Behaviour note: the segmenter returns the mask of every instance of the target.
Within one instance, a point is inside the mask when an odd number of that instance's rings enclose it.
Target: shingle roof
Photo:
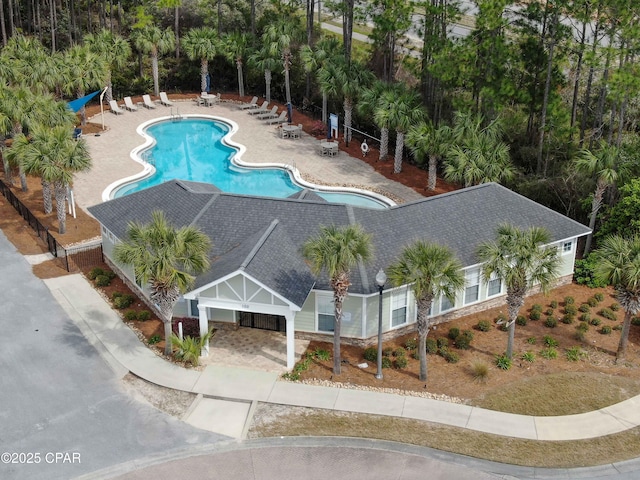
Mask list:
[[[128,221],[149,222],[152,211],[161,209],[175,226],[196,225],[213,240],[212,268],[197,279],[197,286],[203,286],[241,269],[300,307],[313,285],[313,278],[300,253],[300,249],[305,240],[316,233],[321,225],[344,225],[356,222],[373,235],[374,257],[363,269],[356,268],[352,272],[350,292],[366,294],[377,291],[374,281],[376,272],[394,261],[404,246],[419,238],[447,245],[457,254],[464,266],[478,264],[475,252],[479,243],[493,239],[499,223],[509,223],[522,228],[537,226],[547,227],[554,242],[584,235],[591,231],[585,226],[495,183],[489,183],[382,210],[377,210],[316,201],[307,197],[300,199],[280,199],[229,194],[193,182],[172,181],[91,207],[89,212],[120,239],[125,239]],[[330,290],[328,278],[322,274],[316,283],[316,288]]]

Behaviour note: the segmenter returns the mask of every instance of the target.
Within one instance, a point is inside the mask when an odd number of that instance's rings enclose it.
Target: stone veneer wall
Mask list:
[[[506,306],[505,299],[506,295],[502,295],[495,298],[463,308],[457,309],[452,312],[437,316],[433,325],[437,325],[451,321],[464,316],[469,315],[500,306]],[[370,346],[377,345],[377,335],[366,338],[362,338],[342,337],[342,344],[355,346],[364,348]],[[416,324],[412,323],[403,327],[383,333],[383,341],[388,341],[416,331]],[[332,342],[333,338],[332,334],[319,333],[313,332],[296,332],[295,336],[297,339],[321,341],[326,342]],[[556,287],[569,284],[572,282],[573,275],[569,275],[559,278],[556,282]],[[533,287],[527,294],[527,296],[535,295],[540,292],[540,287]]]

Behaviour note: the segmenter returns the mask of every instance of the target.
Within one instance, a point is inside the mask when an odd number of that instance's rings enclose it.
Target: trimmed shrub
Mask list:
[[[545,335],[543,338],[543,343],[548,347],[557,347],[559,343],[558,342],[558,341],[549,335]]]
[[[533,304],[531,308],[531,311],[537,311],[542,312],[542,305],[540,304]]]
[[[622,330],[623,326],[622,324],[618,324],[613,327],[613,330],[617,331]]]
[[[368,361],[373,362],[377,361],[377,348],[375,347],[368,347],[364,349],[363,355],[364,359]]]
[[[564,309],[565,314],[567,314],[575,316],[578,312],[578,311],[577,307],[573,304],[568,304],[570,305],[566,305]]]
[[[553,315],[554,313],[554,309],[552,308],[548,308],[545,312],[546,315],[549,316]]]
[[[565,306],[566,305],[571,305],[575,303],[575,299],[571,296],[566,296],[564,299]]]
[[[438,337],[436,341],[438,349],[449,346],[449,343],[448,338],[444,337]]]
[[[598,305],[599,301],[594,297],[589,297],[586,302],[590,307],[595,307]]]
[[[610,309],[614,312],[619,311],[620,309],[620,305],[617,303],[613,303],[610,307]]]
[[[589,326],[587,322],[583,321],[581,321],[579,325],[575,328],[578,330],[583,332],[587,332],[589,330]]]
[[[516,319],[516,324],[519,326],[526,326],[527,322],[527,318],[526,317],[522,315],[518,315]]]
[[[96,286],[100,287],[104,287],[109,286],[111,282],[111,278],[109,276],[105,275],[99,275],[95,278],[95,282]]]
[[[595,317],[591,319],[589,323],[594,326],[599,326],[602,322],[599,318]]]
[[[490,330],[491,326],[489,322],[485,320],[480,320],[475,326],[474,328],[482,332],[487,332]]]
[[[575,317],[574,316],[569,314],[565,314],[562,318],[562,323],[566,324],[570,324],[573,323]]]
[[[539,355],[546,359],[553,359],[557,358],[558,353],[556,349],[553,347],[548,347],[546,348],[541,350]]]
[[[128,307],[134,302],[134,298],[132,295],[128,294],[124,294],[117,297],[113,298],[113,304],[115,308],[119,309],[123,309]]]
[[[449,363],[457,363],[459,360],[459,355],[455,352],[447,348],[441,348],[440,355]]]
[[[584,303],[580,305],[579,310],[579,311],[583,313],[587,313],[590,312],[591,307],[588,304]]]
[[[599,331],[600,334],[608,335],[612,333],[612,327],[608,325],[603,325]]]
[[[558,321],[553,315],[549,315],[546,319],[544,325],[549,328],[554,328],[557,326],[558,322]]]
[[[138,319],[138,313],[134,310],[128,310],[125,314],[124,316],[127,321],[134,321]]]
[[[426,341],[426,352],[429,354],[436,354],[438,351],[438,346],[437,341],[433,338],[427,338]]]
[[[550,307],[554,309],[558,307],[558,303],[557,300],[552,300],[550,303]]]
[[[537,340],[536,337],[528,337],[526,341],[527,343],[532,345],[536,344]]]
[[[447,336],[450,340],[454,340],[460,335],[460,331],[459,328],[455,327],[453,327],[449,329]]]
[[[150,312],[147,310],[143,310],[138,313],[138,320],[141,321],[148,321],[151,317],[151,312]]]
[[[533,352],[527,351],[521,355],[521,359],[524,361],[531,363],[533,363],[535,360],[535,355]]]
[[[393,352],[393,356],[396,357],[405,357],[406,355],[406,350],[402,347],[397,347]]]
[[[605,296],[602,292],[597,292],[599,293],[595,293],[593,297],[599,302],[601,302],[604,300]]]
[[[392,366],[392,362],[390,358],[386,356],[383,356],[382,361],[382,368],[391,368]]]
[[[604,308],[597,312],[599,313],[597,314],[609,320],[615,321],[616,320],[617,320],[615,313],[610,309],[608,308]]]
[[[568,361],[572,361],[574,362],[580,360],[585,354],[585,352],[579,347],[577,345],[566,350],[565,355]]]
[[[512,360],[510,359],[505,355],[499,355],[501,356],[496,356],[496,366],[500,369],[504,370],[508,370],[511,368],[512,364]]]
[[[159,343],[161,341],[161,337],[158,335],[154,335],[150,337],[148,341],[149,344],[152,345]]]
[[[401,357],[396,357],[394,363],[395,368],[400,369],[406,368],[407,367],[408,361],[406,357],[404,356],[399,356]]]
[[[89,280],[95,280],[97,277],[105,274],[103,269],[99,267],[94,267],[96,268],[91,269],[87,276]]]
[[[404,346],[406,350],[411,351],[416,350],[417,348],[417,339],[415,338],[411,338],[406,341]]]
[[[585,322],[590,322],[591,318],[591,315],[588,313],[584,313],[580,315],[580,321]]]
[[[390,347],[385,347],[384,349],[383,347],[382,353],[384,357],[390,357],[393,353],[393,349]]]
[[[495,319],[495,323],[498,324],[503,324],[507,322],[508,322],[508,317],[503,313],[499,313]]]
[[[536,321],[540,320],[541,316],[541,311],[537,310],[532,310],[529,315],[530,320],[535,321]]]
[[[465,330],[454,340],[454,344],[456,348],[460,349],[465,350],[469,349],[471,342],[473,339],[473,334],[470,330]]]

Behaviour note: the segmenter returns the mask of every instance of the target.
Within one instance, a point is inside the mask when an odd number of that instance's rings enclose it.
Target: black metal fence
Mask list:
[[[31,227],[35,231],[37,235],[46,245],[48,250],[68,272],[75,272],[87,267],[98,265],[103,261],[102,242],[95,242],[68,248],[62,246],[49,231],[16,196],[4,182],[0,179],[0,192]]]

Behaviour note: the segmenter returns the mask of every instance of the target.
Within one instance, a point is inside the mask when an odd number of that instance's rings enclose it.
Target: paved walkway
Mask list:
[[[142,166],[130,159],[130,152],[143,143],[143,138],[136,133],[136,128],[144,122],[155,118],[168,117],[173,113],[211,115],[231,120],[239,124],[239,130],[232,138],[234,142],[244,145],[247,149],[241,158],[243,162],[255,164],[275,163],[292,166],[298,169],[305,180],[321,179],[323,183],[331,185],[362,185],[381,193],[387,192],[403,202],[424,198],[412,189],[384,177],[367,164],[341,151],[333,157],[319,155],[319,141],[305,133],[297,140],[279,138],[277,127],[270,126],[239,109],[237,103],[224,102],[223,96],[223,102],[212,107],[197,106],[194,101],[179,101],[174,108],[159,106],[152,110],[145,109],[116,116],[108,110],[104,112],[104,123],[108,130],[98,136],[89,135],[85,136],[93,162],[93,167],[89,172],[76,175],[74,182],[74,194],[76,202],[85,208],[102,202],[102,193],[112,182],[142,172]],[[94,123],[101,124],[101,114],[91,118]]]

